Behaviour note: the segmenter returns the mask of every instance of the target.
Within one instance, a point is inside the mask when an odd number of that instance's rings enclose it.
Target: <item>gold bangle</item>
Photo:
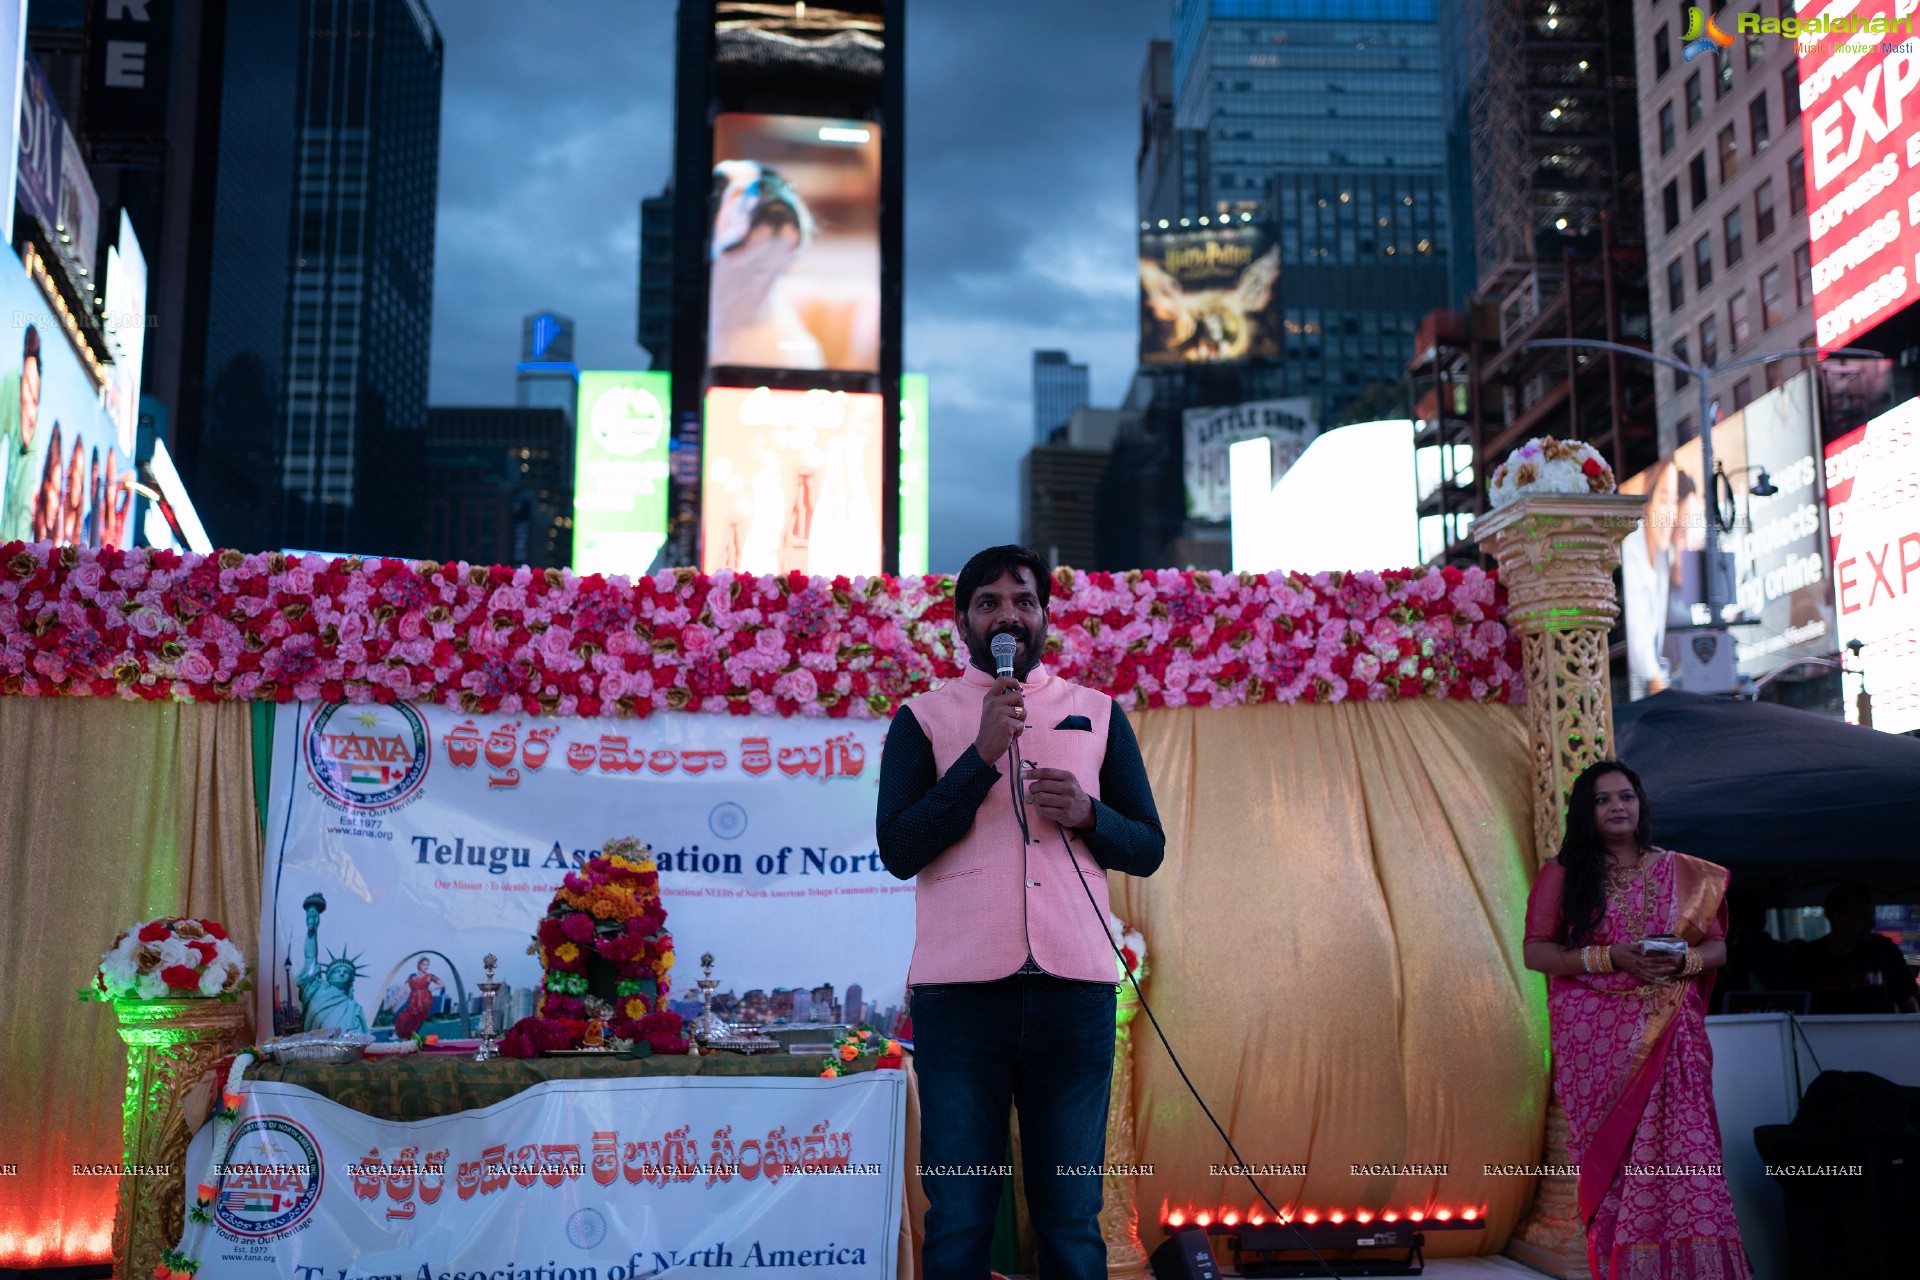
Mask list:
[[[1615,966],[1612,960],[1610,946],[1603,945],[1598,948],[1598,968],[1601,973],[1610,973],[1615,972]]]

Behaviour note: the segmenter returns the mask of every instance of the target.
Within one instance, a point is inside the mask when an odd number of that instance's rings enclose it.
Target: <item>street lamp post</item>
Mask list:
[[[1699,389],[1699,437],[1701,442],[1703,487],[1710,513],[1705,523],[1705,581],[1710,628],[1721,628],[1722,591],[1718,573],[1719,529],[1714,474],[1712,403],[1708,379],[1721,374],[1796,357],[1837,357],[1886,359],[1884,353],[1854,348],[1796,348],[1755,356],[1717,366],[1693,365],[1650,350],[1602,340],[1549,338],[1532,340],[1522,345],[1521,350],[1544,349],[1588,349],[1641,358],[1666,366],[1695,379]]]

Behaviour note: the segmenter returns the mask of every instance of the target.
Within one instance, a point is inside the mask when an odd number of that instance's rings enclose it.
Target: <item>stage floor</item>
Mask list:
[[[1545,1274],[1508,1258],[1497,1256],[1481,1258],[1429,1260],[1425,1264],[1423,1276],[1443,1280],[1540,1280]],[[1223,1270],[1222,1277],[1234,1277],[1239,1274],[1231,1270]]]

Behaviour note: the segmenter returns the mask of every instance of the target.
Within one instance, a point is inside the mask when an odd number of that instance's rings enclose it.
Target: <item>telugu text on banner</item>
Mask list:
[[[531,1013],[542,975],[528,943],[561,880],[615,836],[634,835],[653,848],[677,962],[671,998],[690,1014],[697,956],[715,954],[716,1006],[741,1023],[871,1022],[885,1031],[902,1004],[913,935],[912,886],[893,879],[878,859],[873,824],[884,721],[678,715],[635,721],[468,716],[435,705],[305,704],[276,719],[261,927],[260,1023],[280,1034],[331,1027],[388,1037],[398,1010],[426,1005],[421,1034],[476,1035],[483,956],[498,957],[500,1029]]]
[[[491,1107],[407,1123],[369,1117],[295,1085],[251,1082],[234,1126],[203,1125],[187,1155],[187,1204],[211,1167],[211,1221],[200,1238],[201,1280],[364,1280],[387,1276],[571,1277],[604,1280],[687,1273],[832,1275],[837,1280],[890,1280],[895,1275],[903,1204],[905,1073],[880,1070],[841,1078],[693,1078],[548,1081]],[[216,1129],[227,1143],[214,1162]]]

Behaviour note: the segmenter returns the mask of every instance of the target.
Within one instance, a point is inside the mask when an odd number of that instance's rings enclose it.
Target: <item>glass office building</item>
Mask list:
[[[1447,301],[1451,241],[1437,0],[1176,0],[1173,57],[1174,127],[1190,135],[1197,157],[1196,207],[1182,211],[1189,217],[1250,214],[1274,224],[1282,249],[1281,297],[1285,331],[1283,394],[1312,396],[1323,424],[1404,414],[1397,391],[1420,316]]]
[[[418,490],[424,459],[443,50],[441,36],[421,0],[309,0],[302,40],[296,121],[285,394],[279,455],[285,542],[297,548],[405,553],[416,535]]]

